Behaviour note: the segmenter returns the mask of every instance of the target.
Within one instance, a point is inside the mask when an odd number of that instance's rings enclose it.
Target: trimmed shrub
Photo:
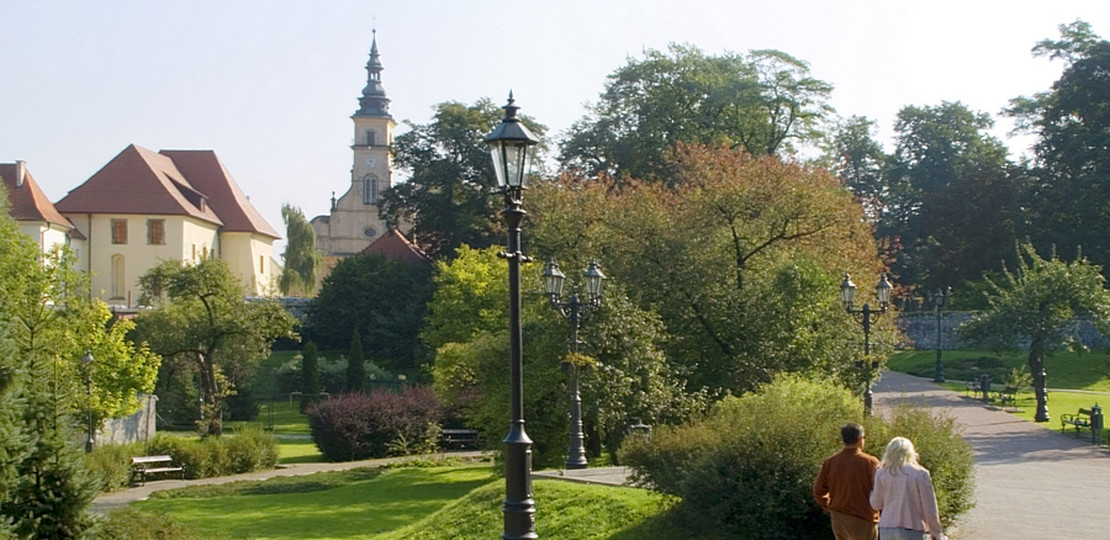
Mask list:
[[[210,437],[199,439],[159,435],[147,446],[146,455],[169,454],[175,462],[184,466],[186,478],[193,479],[223,476],[273,468],[278,462],[277,442],[272,436],[255,427],[219,437]]]
[[[783,375],[753,393],[722,399],[707,416],[682,425],[658,427],[650,439],[632,438],[621,451],[623,462],[633,468],[635,480],[654,489],[683,498],[673,516],[692,531],[729,538],[806,538],[819,539],[832,538],[828,519],[812,497],[812,484],[824,459],[842,448],[839,431],[846,422],[862,422],[868,431],[868,451],[878,454],[894,434],[912,438],[922,454],[922,464],[931,470],[945,521],[949,524],[970,507],[972,469],[969,445],[960,438],[953,423],[914,409],[899,409],[889,424],[877,417],[863,419],[858,396],[834,384]]]
[[[439,406],[430,388],[408,388],[397,394],[382,390],[375,390],[367,394],[350,394],[316,404],[307,411],[308,419],[314,441],[327,461],[347,461],[388,456],[392,453],[412,452],[436,443],[433,431],[440,419]]]
[[[119,444],[97,445],[92,454],[87,454],[85,460],[91,476],[95,480],[98,491],[105,492],[128,487],[131,475],[130,458],[136,456],[145,455],[145,443],[138,442],[126,444]]]

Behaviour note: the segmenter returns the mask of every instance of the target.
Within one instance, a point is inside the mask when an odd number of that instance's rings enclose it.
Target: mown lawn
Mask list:
[[[502,529],[501,503],[504,497],[504,485],[488,463],[478,466],[385,469],[359,469],[300,477],[275,478],[264,482],[242,482],[218,486],[198,486],[165,492],[133,506],[144,513],[164,513],[204,538],[312,539],[485,539],[498,537]],[[588,485],[541,479],[534,481],[535,499],[543,501],[537,510],[537,532],[545,539],[618,539],[694,540],[666,526],[666,513],[674,500],[647,490]]]

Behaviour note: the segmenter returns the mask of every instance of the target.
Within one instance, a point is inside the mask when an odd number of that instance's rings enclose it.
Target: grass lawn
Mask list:
[[[1060,414],[1075,414],[1079,408],[1089,408],[1096,404],[1110,408],[1110,354],[1101,351],[1080,353],[1059,352],[1046,359],[1047,384],[1049,388],[1048,405],[1050,421],[1040,424],[1048,429],[1060,429]],[[965,394],[965,382],[985,373],[992,375],[992,389],[1000,389],[1005,386],[1004,380],[1012,369],[1026,367],[1027,357],[1024,352],[998,353],[983,351],[954,350],[943,352],[942,358],[946,380],[945,387]],[[935,351],[903,351],[892,356],[888,361],[889,369],[931,379],[935,371]],[[1017,393],[1014,414],[1032,423],[1036,410],[1035,394],[1027,387]]]
[[[502,529],[501,505],[505,488],[488,463],[477,466],[388,469],[359,469],[300,477],[275,478],[264,482],[241,482],[218,486],[199,486],[164,492],[132,506],[144,513],[164,513],[204,538],[312,539],[482,539],[496,537]],[[542,538],[586,539],[591,538],[680,540],[694,540],[669,530],[665,523],[665,512],[674,501],[648,490],[588,485],[541,479],[534,481],[535,496],[544,503],[537,510],[537,530]]]

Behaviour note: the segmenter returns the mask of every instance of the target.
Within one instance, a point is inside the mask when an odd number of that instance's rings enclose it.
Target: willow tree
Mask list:
[[[282,215],[286,225],[287,244],[283,254],[284,268],[279,281],[279,287],[282,293],[287,295],[294,291],[311,296],[315,289],[317,271],[323,258],[317,250],[315,231],[305,217],[300,208],[287,203],[282,206]]]

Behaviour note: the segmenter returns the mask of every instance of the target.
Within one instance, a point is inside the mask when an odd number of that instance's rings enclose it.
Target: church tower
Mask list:
[[[352,116],[354,131],[352,144],[353,160],[350,188],[337,200],[333,193],[330,214],[314,217],[311,222],[316,233],[318,249],[330,259],[336,259],[361,252],[371,243],[385,235],[387,228],[377,209],[377,201],[381,194],[392,185],[392,151],[393,132],[396,123],[389,112],[390,99],[386,95],[381,79],[382,68],[374,29],[369,61],[366,65],[367,83],[359,100],[359,108]]]

